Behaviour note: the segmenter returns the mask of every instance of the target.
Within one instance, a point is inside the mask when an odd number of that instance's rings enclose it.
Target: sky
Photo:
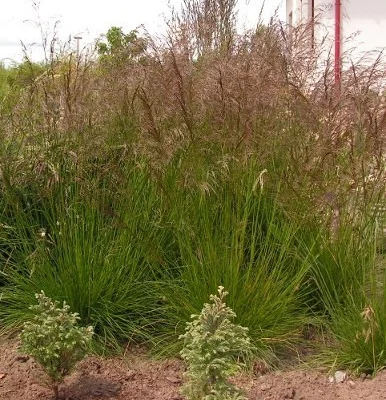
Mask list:
[[[82,36],[81,47],[91,43],[112,26],[120,26],[126,32],[136,28],[143,24],[151,33],[163,32],[165,16],[170,15],[170,6],[180,7],[182,0],[60,0],[9,0],[0,13],[0,62],[9,64],[13,61],[20,62],[23,56],[21,42],[26,45],[30,54],[34,60],[43,59],[41,28],[51,38],[54,31],[55,23],[59,22],[56,28],[58,38],[63,41],[67,41],[69,37]],[[239,0],[239,20],[240,26],[252,27],[256,22],[264,0]],[[280,8],[280,14],[282,18],[284,0],[265,0],[263,17],[267,22],[274,13],[276,8]],[[76,41],[72,39],[70,45],[76,48]]]

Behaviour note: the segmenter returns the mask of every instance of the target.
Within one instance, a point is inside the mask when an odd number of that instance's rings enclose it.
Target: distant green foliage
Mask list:
[[[9,74],[9,70],[1,63],[0,64],[0,100],[3,99],[6,92],[8,88],[8,83],[7,79]]]
[[[29,60],[25,60],[20,64],[11,69],[8,79],[8,82],[11,86],[16,85],[19,87],[23,87],[27,86],[31,84],[45,71],[45,67],[41,64],[32,62]]]
[[[97,43],[97,51],[100,56],[102,61],[110,61],[119,64],[129,61],[138,61],[146,49],[147,46],[146,39],[139,37],[137,30],[133,30],[128,33],[124,33],[122,27],[115,27],[110,28],[106,34],[102,36],[102,40]]]
[[[34,84],[35,81],[45,70],[42,64],[32,62],[28,60],[25,60],[21,63],[7,67],[0,63],[0,101],[5,109],[12,109],[13,104],[17,101],[18,95],[21,90]]]
[[[84,328],[76,326],[78,318],[78,314],[69,312],[70,307],[64,302],[62,308],[59,307],[59,303],[45,296],[44,291],[34,296],[38,299],[38,304],[29,308],[35,312],[34,321],[25,323],[21,336],[22,344],[22,350],[31,355],[43,368],[51,380],[54,391],[57,399],[57,386],[73,369],[78,361],[82,359],[87,352],[93,333],[93,327]]]
[[[241,400],[246,399],[235,385],[227,380],[240,370],[240,365],[235,361],[236,357],[245,355],[251,352],[253,347],[247,334],[248,329],[234,324],[230,321],[237,316],[230,307],[225,306],[224,299],[228,293],[219,285],[218,296],[214,295],[209,296],[213,304],[205,304],[200,315],[192,315],[193,321],[187,324],[186,333],[179,338],[184,339],[184,347],[180,354],[187,364],[187,371],[185,375],[188,380],[182,391],[188,400],[221,400],[228,399]]]

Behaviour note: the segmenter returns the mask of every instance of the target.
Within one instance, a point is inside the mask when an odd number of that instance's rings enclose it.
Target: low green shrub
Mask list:
[[[61,309],[58,301],[53,302],[50,298],[47,298],[43,291],[35,296],[39,304],[29,307],[35,314],[33,320],[24,324],[24,328],[21,334],[22,350],[33,357],[42,367],[50,379],[50,384],[54,392],[56,400],[58,397],[58,384],[63,381],[65,376],[71,373],[75,366],[87,353],[89,344],[93,335],[93,329],[91,326],[86,328],[76,326],[79,319],[78,314],[69,312],[70,308],[64,301]]]
[[[184,347],[181,352],[181,356],[187,362],[187,370],[185,374],[187,381],[182,390],[188,400],[242,400],[246,399],[235,385],[227,380],[240,370],[240,366],[234,358],[248,355],[254,349],[247,334],[248,329],[232,323],[231,320],[237,316],[230,307],[226,306],[224,299],[228,293],[219,285],[218,296],[214,295],[209,296],[213,304],[205,304],[200,315],[192,315],[193,321],[187,324],[186,333],[179,338],[184,339]]]

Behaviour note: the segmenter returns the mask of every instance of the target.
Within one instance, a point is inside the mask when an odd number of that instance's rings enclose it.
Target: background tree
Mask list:
[[[133,30],[128,33],[124,33],[122,28],[113,26],[109,29],[105,35],[102,35],[101,40],[97,42],[97,51],[100,56],[101,61],[111,61],[117,64],[133,61],[140,61],[147,47],[147,42],[145,38],[139,36],[137,30]]]

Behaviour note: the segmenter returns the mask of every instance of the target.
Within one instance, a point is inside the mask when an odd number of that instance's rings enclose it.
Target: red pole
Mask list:
[[[337,88],[340,88],[341,80],[341,0],[336,0],[335,3],[335,62],[334,66],[335,76],[335,84]]]

